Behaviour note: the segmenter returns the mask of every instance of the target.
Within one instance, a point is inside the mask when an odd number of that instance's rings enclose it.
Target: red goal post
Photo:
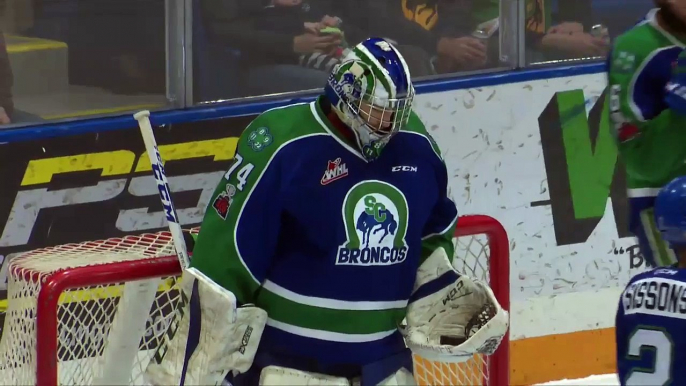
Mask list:
[[[0,343],[0,379],[16,385],[54,386],[64,384],[113,384],[118,383],[141,384],[143,371],[174,320],[174,310],[180,299],[176,284],[180,269],[169,232],[154,233],[45,248],[21,254],[10,261],[8,269],[8,309]],[[488,281],[503,308],[509,310],[509,241],[503,226],[492,217],[481,215],[460,216],[456,233],[456,269],[462,273]],[[415,356],[415,376],[419,385],[472,385],[505,386],[509,384],[509,340],[507,335],[496,353],[488,357],[476,354],[470,361],[457,364],[436,363]],[[132,284],[154,279],[158,289],[145,325],[133,339],[139,339],[133,353],[123,354],[128,360],[112,360],[113,354],[122,359],[122,352],[112,342],[118,341],[118,337],[131,335],[132,331],[118,311],[136,294]]]

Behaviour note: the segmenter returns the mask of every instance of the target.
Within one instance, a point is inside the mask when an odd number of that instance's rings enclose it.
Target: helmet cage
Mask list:
[[[365,155],[373,158],[393,136],[407,124],[411,115],[414,90],[410,85],[408,92],[391,97],[395,92],[395,86],[390,84],[364,62],[358,59],[354,59],[340,64],[333,72],[329,78],[329,82],[338,99],[337,109],[345,115]]]

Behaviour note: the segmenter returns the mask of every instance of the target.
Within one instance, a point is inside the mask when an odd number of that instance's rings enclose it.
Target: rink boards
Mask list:
[[[613,320],[619,293],[632,274],[644,269],[642,260],[626,230],[624,175],[610,138],[605,102],[606,83],[601,65],[584,65],[563,69],[526,71],[438,81],[417,85],[416,110],[443,151],[450,178],[450,192],[461,214],[488,214],[502,221],[510,236],[511,338],[512,384],[527,384],[613,372],[614,363]],[[57,124],[0,133],[1,178],[7,193],[0,200],[0,218],[6,219],[0,241],[0,256],[45,246],[105,238],[162,229],[165,225],[134,119],[129,116]],[[215,185],[230,163],[239,133],[258,112],[294,101],[276,100],[267,102],[209,107],[152,114],[155,130],[163,157],[169,160],[167,170],[182,226],[198,225]],[[4,271],[0,270],[0,298],[4,298]]]

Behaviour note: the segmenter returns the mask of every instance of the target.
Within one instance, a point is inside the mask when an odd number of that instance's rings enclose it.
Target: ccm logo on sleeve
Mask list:
[[[393,167],[392,168],[392,172],[417,172],[418,170],[419,169],[415,166],[395,166]]]

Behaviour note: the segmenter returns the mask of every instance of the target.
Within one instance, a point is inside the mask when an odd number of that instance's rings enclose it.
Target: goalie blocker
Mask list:
[[[168,345],[161,347],[146,371],[146,380],[152,385],[220,385],[226,377],[234,386],[245,385],[411,385],[416,384],[412,374],[412,352],[428,360],[443,362],[461,362],[469,360],[475,354],[493,355],[502,340],[509,325],[508,314],[498,303],[491,289],[485,284],[462,275],[453,284],[422,297],[425,284],[435,283],[438,278],[453,275],[454,269],[443,248],[438,248],[422,265],[418,272],[414,292],[417,296],[408,306],[406,324],[400,327],[409,349],[375,363],[357,368],[346,368],[342,365],[332,367],[324,366],[311,358],[299,358],[258,351],[258,346],[267,318],[265,310],[249,305],[237,308],[235,296],[193,268],[185,272],[182,284],[184,291],[195,299],[185,299],[180,311],[180,324]],[[341,373],[360,374],[354,377],[335,377],[325,373]]]

